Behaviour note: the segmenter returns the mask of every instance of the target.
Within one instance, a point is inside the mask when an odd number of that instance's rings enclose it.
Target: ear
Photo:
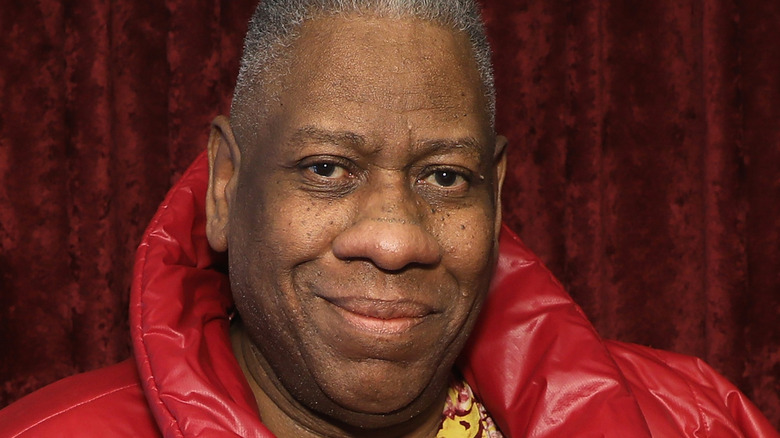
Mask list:
[[[506,155],[506,151],[508,143],[508,139],[502,135],[497,135],[494,156],[494,163],[496,175],[496,197],[495,202],[496,206],[495,235],[498,239],[502,223],[502,209],[501,194],[506,172],[506,163],[507,159]]]
[[[240,152],[228,118],[221,115],[214,119],[208,144],[209,174],[209,182],[206,201],[206,233],[210,246],[216,251],[222,252],[227,250],[230,210],[234,197],[237,178],[240,167]]]

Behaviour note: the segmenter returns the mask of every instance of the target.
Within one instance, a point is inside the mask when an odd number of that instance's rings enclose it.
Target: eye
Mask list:
[[[313,173],[321,177],[332,179],[337,179],[345,177],[349,174],[347,170],[343,167],[337,164],[328,162],[320,162],[308,166],[307,169]]]
[[[462,173],[449,169],[435,170],[426,177],[421,180],[425,183],[445,188],[459,188],[467,184],[468,182],[467,178]]]

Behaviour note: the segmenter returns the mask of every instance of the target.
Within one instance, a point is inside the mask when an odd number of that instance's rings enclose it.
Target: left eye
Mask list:
[[[449,188],[459,186],[466,183],[467,181],[461,173],[450,170],[439,170],[432,173],[423,180],[429,184],[433,184],[442,187]]]
[[[347,175],[347,170],[343,167],[337,164],[325,162],[321,162],[323,163],[318,163],[308,166],[308,169],[315,174],[322,177],[335,179],[343,177]]]

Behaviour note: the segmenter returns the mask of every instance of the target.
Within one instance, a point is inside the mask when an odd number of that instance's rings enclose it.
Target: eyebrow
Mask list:
[[[333,131],[309,125],[299,129],[291,136],[291,142],[296,143],[307,142],[331,144],[341,146],[345,146],[367,154],[377,152],[380,148],[371,147],[364,135],[349,131]],[[423,155],[432,155],[443,154],[454,150],[463,151],[477,159],[481,158],[484,149],[474,137],[465,137],[454,139],[436,139],[419,141],[415,145],[416,154]]]
[[[291,141],[295,143],[305,142],[326,143],[337,145],[347,146],[354,149],[363,150],[367,149],[367,142],[364,136],[353,132],[345,131],[332,131],[319,128],[312,126],[306,126],[297,130],[291,137]]]
[[[477,159],[481,158],[483,153],[483,149],[480,145],[479,141],[472,137],[463,137],[465,138],[453,139],[442,139],[423,141],[418,144],[422,147],[422,152],[427,155],[434,155],[449,152],[455,150],[460,151],[464,151],[470,155]]]

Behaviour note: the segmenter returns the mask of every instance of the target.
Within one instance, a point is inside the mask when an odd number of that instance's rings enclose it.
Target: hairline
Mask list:
[[[396,1],[370,0],[322,0],[290,2],[299,4],[299,8],[291,7],[281,12],[268,11],[284,1],[263,0],[258,6],[250,21],[231,108],[231,123],[236,131],[250,130],[257,132],[261,121],[267,115],[270,104],[278,95],[270,92],[285,73],[291,58],[291,48],[301,35],[301,30],[307,22],[327,17],[346,16],[385,18],[414,18],[450,29],[453,33],[465,35],[469,43],[470,56],[475,63],[480,79],[480,87],[485,100],[485,110],[488,114],[491,129],[495,130],[495,90],[490,47],[487,39],[478,4],[470,0],[462,2],[452,1],[462,7],[457,12],[449,11],[445,13],[433,6],[420,6],[417,0]],[[251,106],[256,112],[259,108],[261,113],[246,114],[250,103],[260,97],[268,103]]]

